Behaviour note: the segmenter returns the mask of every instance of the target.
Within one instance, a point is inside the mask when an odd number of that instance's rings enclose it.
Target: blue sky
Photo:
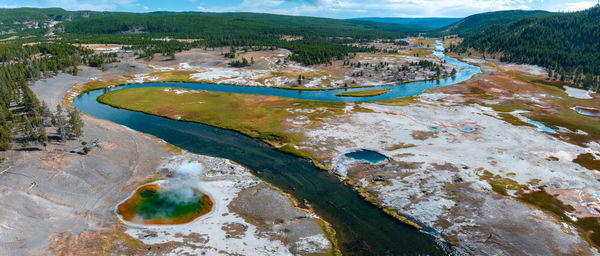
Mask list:
[[[68,10],[125,11],[132,12],[171,11],[237,12],[242,11],[339,18],[370,17],[462,17],[481,12],[510,9],[540,9],[554,11],[571,11],[589,8],[597,2],[593,0],[577,0],[573,1],[555,0],[428,0],[0,0],[0,7],[9,8],[26,6],[31,7],[61,7]]]

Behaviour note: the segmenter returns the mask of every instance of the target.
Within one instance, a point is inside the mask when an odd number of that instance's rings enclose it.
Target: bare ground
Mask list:
[[[0,254],[19,255],[104,255],[108,254],[149,255],[179,254],[190,248],[204,250],[202,246],[194,246],[194,242],[200,243],[209,241],[213,235],[205,236],[193,232],[186,235],[171,233],[175,238],[159,243],[144,244],[143,239],[128,231],[131,227],[118,219],[114,211],[116,205],[125,198],[141,184],[165,176],[161,163],[176,154],[167,149],[163,142],[154,137],[133,131],[117,124],[84,115],[84,137],[64,143],[53,141],[44,149],[41,145],[22,148],[17,146],[12,150],[0,153],[0,157],[5,159],[0,166],[0,243]],[[266,193],[262,200],[272,201],[273,205],[296,215],[282,219],[304,216],[307,222],[289,223],[285,230],[298,230],[292,238],[285,234],[283,229],[276,231],[273,226],[281,223],[268,222],[262,225],[269,234],[280,231],[279,240],[259,239],[257,248],[271,248],[275,245],[281,246],[280,251],[289,253],[290,248],[298,253],[305,254],[321,250],[322,253],[334,253],[326,225],[319,226],[320,221],[314,213],[297,210],[289,198],[268,187],[262,187],[258,190]],[[82,67],[77,77],[64,74],[37,82],[31,87],[40,100],[46,102],[52,109],[61,102],[63,95],[74,84],[100,79],[105,80],[149,72],[145,64],[125,62],[106,65],[104,72],[96,69]],[[238,213],[241,221],[223,224],[221,228],[227,235],[223,243],[211,247],[209,251],[227,253],[232,242],[240,239],[248,228],[256,230],[254,224],[243,223],[244,213]],[[83,141],[90,142],[99,140],[99,148],[93,148],[89,155],[69,153],[70,149],[80,147]],[[259,180],[246,170],[243,176],[255,183]],[[56,136],[55,128],[48,128],[48,136]],[[247,251],[243,254],[267,254],[259,250],[254,253]],[[315,241],[319,241],[320,247],[314,248]],[[223,161],[215,158],[207,163]],[[242,246],[237,252],[250,249]],[[229,198],[217,198],[217,200],[233,200]],[[304,227],[309,223],[313,223],[311,228]],[[276,202],[267,198],[274,197]],[[215,242],[221,239],[213,237]]]

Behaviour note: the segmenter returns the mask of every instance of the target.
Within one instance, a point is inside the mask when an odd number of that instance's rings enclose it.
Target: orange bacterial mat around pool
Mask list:
[[[182,193],[182,191],[171,189],[167,190],[158,184],[149,184],[138,188],[133,195],[117,207],[117,213],[126,221],[137,224],[152,225],[169,225],[189,223],[197,218],[210,212],[214,204],[209,197],[196,189],[192,189],[193,193]],[[182,188],[186,190],[191,188]]]

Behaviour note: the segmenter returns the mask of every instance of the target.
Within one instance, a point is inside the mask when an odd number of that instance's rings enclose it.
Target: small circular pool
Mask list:
[[[175,189],[165,189],[164,185],[159,183],[152,183],[140,187],[126,200],[117,206],[117,214],[124,220],[135,224],[152,225],[169,225],[189,223],[199,217],[208,213],[212,210],[213,203],[209,196],[196,189],[192,189],[190,193],[186,193],[182,196],[182,192]]]

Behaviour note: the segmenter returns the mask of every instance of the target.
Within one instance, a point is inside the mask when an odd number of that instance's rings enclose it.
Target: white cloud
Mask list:
[[[597,4],[597,2],[593,1],[581,1],[583,2],[568,3],[566,4],[566,8],[562,9],[562,11],[575,11],[587,9]]]
[[[80,10],[103,11],[110,11],[115,10],[119,8],[131,8],[139,5],[136,0],[122,0],[118,1],[108,0],[47,0],[49,6],[60,7],[69,10]]]
[[[266,8],[277,7],[281,5],[285,1],[281,0],[243,0],[242,5],[241,3],[241,8],[247,7],[254,8]]]
[[[368,1],[360,0],[243,0],[239,6],[229,6],[216,11],[230,12],[235,11],[264,12],[293,15],[307,15],[348,18],[368,15],[372,16],[405,17],[462,17],[481,12],[514,9],[535,9],[530,6],[541,5],[545,0],[462,0],[458,2],[455,0],[372,0]]]

